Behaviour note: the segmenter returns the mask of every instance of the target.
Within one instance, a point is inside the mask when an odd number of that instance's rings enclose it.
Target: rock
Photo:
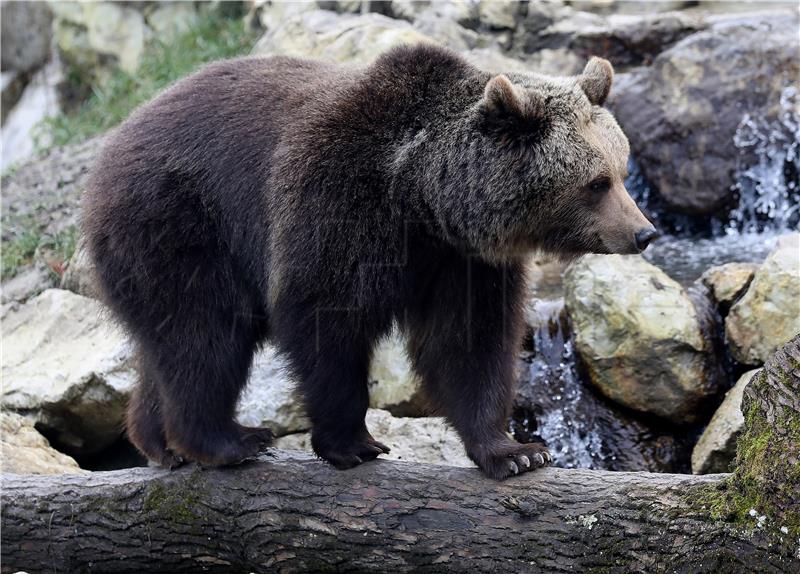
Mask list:
[[[249,382],[240,400],[237,412],[239,422],[248,426],[267,426],[278,436],[310,429],[310,424],[305,415],[301,400],[294,392],[295,385],[288,373],[286,360],[278,354],[274,347],[268,346],[254,360]],[[381,341],[376,348],[371,365],[369,379],[370,407],[384,409],[398,416],[423,416],[426,411],[425,403],[419,390],[417,380],[412,372],[404,350],[404,344],[399,334],[395,333],[390,337]]]
[[[12,70],[0,73],[0,91],[1,95],[0,106],[0,113],[1,117],[0,121],[4,124],[9,113],[19,100],[25,87],[26,79],[22,73]]]
[[[745,389],[754,375],[759,370],[751,370],[741,376],[734,387],[726,394],[725,398],[715,413],[695,446],[692,455],[692,473],[699,474],[729,472],[731,464],[736,455],[736,444],[745,422],[741,410],[742,397]]]
[[[36,430],[31,422],[24,417],[14,413],[0,411],[0,436],[2,472],[20,474],[51,474],[82,473],[87,471],[82,470],[74,459],[53,449],[45,438]]]
[[[280,26],[268,31],[257,43],[253,50],[254,54],[264,55],[277,54],[366,63],[370,62],[386,50],[397,45],[433,41],[414,29],[408,22],[393,19],[374,13],[360,15],[342,14],[319,10],[290,15]]]
[[[4,360],[2,368],[4,407],[30,417],[44,433],[61,447],[75,453],[93,453],[101,450],[119,438],[122,431],[125,405],[135,379],[131,348],[123,334],[115,328],[97,301],[63,290],[50,289],[7,313],[3,321],[4,337]]]
[[[94,2],[83,4],[83,23],[87,29],[89,46],[100,54],[114,56],[118,61],[121,68],[130,73],[134,73],[138,67],[140,58],[144,50],[146,38],[149,32],[142,13],[131,7],[111,2]]]
[[[513,30],[516,26],[518,19],[524,16],[524,11],[528,7],[517,0],[484,0],[479,3],[478,12],[480,23],[490,29],[499,30]]]
[[[734,358],[741,363],[748,365],[759,365],[766,361],[778,348],[800,332],[800,234],[793,234],[779,238],[778,245],[756,272],[749,287],[743,297],[732,306],[725,322],[726,336]]]
[[[252,367],[248,384],[240,400],[237,410],[237,421],[247,426],[264,426],[269,428],[278,436],[289,433],[301,431],[311,428],[306,418],[301,401],[294,394],[294,384],[288,376],[285,359],[279,356],[273,347],[267,347],[257,354]]]
[[[650,64],[655,57],[666,49],[689,35],[706,28],[708,24],[702,15],[675,12],[663,14],[633,15],[612,15],[600,24],[577,27],[566,42],[566,47],[577,53],[597,55],[609,59],[617,69],[643,64]]]
[[[37,232],[54,235],[77,225],[82,191],[85,187],[90,165],[103,142],[99,137],[82,143],[53,149],[45,156],[31,160],[3,176],[1,183],[3,192],[2,229],[2,240],[8,241],[31,228],[31,223]]]
[[[67,264],[65,271],[61,277],[60,284],[61,289],[67,290],[83,296],[96,299],[99,298],[99,292],[95,283],[94,272],[94,263],[90,260],[85,239],[82,235],[78,240],[75,251]]]
[[[795,12],[743,16],[716,21],[706,30],[690,35],[656,57],[650,67],[639,69],[617,82],[608,103],[630,140],[632,150],[643,173],[671,210],[687,214],[710,215],[732,207],[737,169],[743,161],[734,139],[738,128],[749,115],[764,121],[773,120],[780,111],[779,99],[784,88],[793,86],[800,71],[800,64],[795,49],[798,18]]]
[[[46,2],[36,2],[8,1],[4,0],[0,6],[0,68],[4,71],[12,70],[20,72],[30,72],[42,66],[48,58],[49,54],[52,35],[52,14]]]
[[[697,421],[700,405],[717,391],[716,370],[713,364],[713,345],[704,336],[705,326],[686,291],[662,271],[639,256],[592,255],[584,257],[569,267],[565,275],[566,307],[573,323],[576,349],[587,369],[591,381],[603,394],[618,403],[639,411],[654,414],[679,424]]]
[[[515,438],[521,442],[530,442],[541,439],[545,441],[554,457],[554,465],[563,468],[585,468],[624,471],[639,471],[679,473],[688,471],[691,445],[680,433],[672,433],[644,417],[636,417],[628,410],[607,399],[581,377],[574,355],[574,342],[564,308],[563,300],[530,299],[527,312],[531,335],[522,354],[521,367],[513,405],[511,428]]]
[[[424,416],[427,410],[425,401],[420,390],[420,385],[419,381],[412,371],[405,349],[404,341],[396,331],[389,337],[379,342],[375,350],[370,368],[369,381],[370,407],[389,411],[396,416]]]
[[[57,115],[60,109],[58,97],[57,87],[62,78],[61,70],[56,62],[50,62],[35,73],[26,85],[14,107],[10,109],[3,125],[2,134],[2,169],[7,170],[10,166],[24,161],[32,155],[37,147],[34,138],[34,130],[45,118]]]
[[[146,22],[160,40],[165,40],[183,33],[190,29],[198,20],[198,15],[196,7],[193,2],[159,2],[149,10],[145,12]]]
[[[377,409],[369,409],[366,418],[367,427],[375,438],[390,447],[391,453],[380,457],[386,459],[430,463],[463,467],[472,467],[476,466],[467,458],[462,442],[456,432],[440,417],[420,418],[396,418],[386,411]],[[280,437],[275,444],[275,448],[302,450],[311,450],[309,433]]]
[[[739,263],[735,262],[712,267],[701,275],[700,281],[708,287],[715,303],[723,312],[727,312],[730,307],[747,289],[759,265],[752,263]]]
[[[27,266],[11,278],[4,280],[1,287],[2,291],[2,303],[17,302],[24,302],[49,288],[56,286],[57,280],[56,274],[49,268],[40,261],[36,261],[32,264]]]
[[[427,15],[418,17],[412,27],[430,41],[436,41],[454,50],[460,51],[488,46],[491,42],[487,37],[462,26],[448,17],[427,13]]]
[[[331,7],[319,5],[319,2],[286,2],[275,0],[254,0],[251,5],[247,15],[245,17],[245,24],[254,30],[258,30],[273,31],[277,28],[281,27],[283,22],[290,18],[306,12],[315,11],[319,7],[327,11]]]

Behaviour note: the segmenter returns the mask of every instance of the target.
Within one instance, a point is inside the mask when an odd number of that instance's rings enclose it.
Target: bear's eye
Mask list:
[[[611,186],[611,182],[608,177],[602,176],[592,181],[589,185],[589,190],[594,193],[604,193],[608,191]]]

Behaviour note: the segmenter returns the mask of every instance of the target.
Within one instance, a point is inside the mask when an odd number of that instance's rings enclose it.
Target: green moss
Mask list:
[[[168,484],[161,482],[156,482],[150,485],[145,496],[143,509],[147,513],[154,513],[159,519],[173,524],[192,525],[202,518],[199,501],[198,482],[193,475],[188,481],[177,484]]]
[[[45,120],[39,127],[37,140],[41,151],[45,142],[51,147],[83,140],[91,136],[105,131],[119,123],[129,115],[132,110],[178,79],[191,73],[204,63],[216,60],[238,56],[249,52],[256,38],[252,31],[247,30],[240,17],[234,17],[223,10],[208,9],[201,11],[196,24],[184,33],[165,43],[156,39],[145,48],[139,67],[134,75],[117,69],[101,78],[73,71],[67,74],[72,92],[90,94],[85,102],[69,113]],[[81,82],[90,82],[90,86],[84,86]]]
[[[758,517],[766,516],[761,528],[772,530],[787,529],[791,537],[800,537],[800,509],[796,503],[800,489],[800,467],[797,463],[797,458],[800,453],[800,414],[788,408],[778,406],[770,423],[756,405],[745,402],[743,409],[745,417],[745,430],[738,440],[736,465],[733,474],[721,484],[701,488],[691,494],[692,507],[708,510],[713,517],[749,529],[759,528]],[[763,371],[750,383],[757,386],[764,385]],[[791,388],[788,373],[778,373],[785,379],[786,388]]]

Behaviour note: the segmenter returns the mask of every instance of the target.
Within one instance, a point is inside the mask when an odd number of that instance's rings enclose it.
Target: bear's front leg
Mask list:
[[[540,443],[521,444],[509,437],[506,431],[515,382],[515,368],[524,324],[522,310],[524,291],[524,270],[521,264],[494,265],[475,259],[449,262],[435,282],[407,315],[405,327],[409,337],[409,353],[415,370],[422,380],[427,395],[455,428],[463,440],[468,456],[490,477],[501,479],[550,464],[553,460],[546,447]]]

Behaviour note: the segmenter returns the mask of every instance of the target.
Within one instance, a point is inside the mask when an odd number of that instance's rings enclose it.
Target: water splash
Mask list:
[[[576,369],[573,343],[563,319],[564,298],[556,300],[534,300],[528,311],[528,322],[533,327],[531,336],[533,352],[524,357],[524,367],[527,371],[522,378],[546,389],[547,405],[541,405],[541,397],[538,397],[535,421],[527,417],[523,420],[512,422],[512,433],[521,429],[514,429],[514,424],[530,428],[535,427],[536,432],[548,445],[556,460],[558,466],[566,468],[603,468],[602,441],[595,430],[585,425],[585,421],[578,411],[584,396],[584,389]]]
[[[735,132],[734,143],[739,152],[737,160],[736,181],[733,187],[739,198],[739,204],[731,213],[724,230],[726,234],[751,233],[767,230],[785,232],[796,228],[800,219],[800,135],[798,89],[792,86],[782,90],[780,100],[780,112],[775,120],[766,120],[746,113]]]
[[[748,113],[744,115],[734,135],[733,141],[738,153],[732,191],[737,195],[737,206],[726,215],[715,217],[699,217],[670,213],[663,201],[652,189],[633,158],[629,162],[629,176],[625,183],[632,197],[648,216],[656,222],[661,229],[676,237],[702,236],[711,238],[762,233],[773,235],[795,230],[800,222],[800,119],[798,115],[800,100],[797,87],[783,88],[779,101],[780,110],[776,118],[768,119]]]

